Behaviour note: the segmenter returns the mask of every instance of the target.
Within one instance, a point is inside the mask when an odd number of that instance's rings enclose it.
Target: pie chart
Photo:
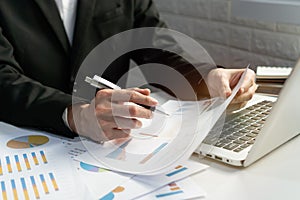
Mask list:
[[[32,148],[43,145],[49,142],[49,138],[47,136],[39,135],[31,135],[27,136],[23,136],[15,138],[11,140],[7,143],[7,147],[15,149],[23,149]]]

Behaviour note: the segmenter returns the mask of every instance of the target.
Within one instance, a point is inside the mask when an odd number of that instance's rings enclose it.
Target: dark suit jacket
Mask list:
[[[73,44],[71,48],[67,37],[54,0],[0,0],[0,120],[19,126],[39,128],[59,134],[72,137],[76,135],[68,130],[61,117],[65,108],[71,104],[72,89],[76,73],[83,60],[94,47],[107,38],[117,33],[137,27],[162,27],[166,25],[159,18],[158,14],[151,0],[78,0],[78,5]],[[106,75],[112,81],[116,81],[128,68],[122,60],[123,66],[113,67],[108,70]]]

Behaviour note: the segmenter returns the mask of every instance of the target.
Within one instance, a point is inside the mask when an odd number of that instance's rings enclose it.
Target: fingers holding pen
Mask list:
[[[96,103],[102,100],[103,101],[104,100],[112,102],[131,102],[144,105],[151,106],[155,106],[159,103],[155,99],[149,96],[150,94],[150,90],[148,89],[140,89],[137,88],[133,89],[128,89],[118,90],[104,89],[97,92],[96,96],[96,100],[98,100]]]
[[[157,101],[150,96],[150,90],[146,89],[132,88],[134,89],[130,89],[118,90],[105,89],[98,91],[94,100],[94,112],[100,128],[101,129],[100,133],[101,133],[105,136],[106,140],[109,140],[128,137],[131,129],[136,129],[142,127],[142,122],[136,118],[145,118],[147,119],[152,118],[152,111],[135,104],[139,104],[149,106],[153,106],[157,105]]]
[[[145,95],[133,90],[111,90],[102,90],[97,93],[96,100],[95,109],[96,115],[99,119],[108,120],[113,120],[114,117],[122,117],[145,118],[147,119],[152,118],[152,112],[149,110],[137,105],[133,104],[128,104],[128,102],[131,102],[148,106],[153,106],[157,105],[157,101],[153,98],[149,96]],[[148,94],[150,91],[146,89],[141,89],[140,91]]]
[[[149,96],[150,92],[148,89],[143,90],[143,89],[138,90],[134,90],[128,89],[130,90],[118,90],[113,93],[112,98],[112,102],[130,102],[138,104],[140,104],[148,106],[155,106],[159,103],[155,99]]]

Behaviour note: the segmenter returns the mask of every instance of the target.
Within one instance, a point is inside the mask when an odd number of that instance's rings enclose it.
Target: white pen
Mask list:
[[[122,88],[109,81],[103,78],[96,75],[95,74],[93,78],[88,77],[88,75],[85,79],[85,82],[89,83],[92,86],[101,89],[107,88],[108,89],[120,89]],[[155,111],[161,114],[169,116],[170,115],[166,113],[156,108],[156,107],[144,105],[142,104],[136,104],[147,109],[151,110],[153,112]]]

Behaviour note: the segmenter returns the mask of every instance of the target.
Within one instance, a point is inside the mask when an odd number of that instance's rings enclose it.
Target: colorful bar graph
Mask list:
[[[33,152],[31,153],[34,163],[36,164],[34,165],[39,165],[39,163],[36,155],[35,152]]]
[[[55,190],[56,191],[60,190],[59,189],[55,178],[53,174],[54,173],[49,173],[49,176],[51,180],[53,186]]]
[[[176,170],[167,174],[165,175],[169,177],[170,177],[182,172],[183,171],[187,170],[188,168],[182,166],[178,166],[175,168]]]
[[[40,151],[41,156],[44,163],[45,164],[49,163],[48,162],[46,157],[44,151]]]
[[[40,174],[40,179],[44,190],[45,194],[49,194],[49,192],[48,187],[43,174]]]
[[[178,191],[171,192],[167,193],[161,194],[156,195],[156,198],[160,198],[173,195],[181,193],[182,193],[184,192],[180,190]]]
[[[18,195],[15,183],[15,182],[12,178],[11,183],[12,189],[14,200],[18,200]]]
[[[128,145],[131,141],[133,139],[129,139],[129,140],[125,142],[125,143],[118,147],[118,148],[107,155],[106,156],[106,157],[111,158],[117,160],[125,160],[126,158],[126,150],[125,150]]]
[[[151,153],[146,156],[141,162],[140,160],[140,164],[144,164],[148,161],[156,154],[164,148],[168,143],[164,143],[162,144]]]
[[[169,187],[170,192],[162,193],[163,194],[158,194],[157,193],[156,198],[161,198],[174,195],[178,194],[183,193],[183,192],[179,186],[178,187],[176,183],[171,183],[168,185]]]
[[[173,183],[170,183],[169,186],[171,191],[181,190],[180,189],[179,185],[178,187],[177,185],[174,181]]]
[[[14,156],[17,168],[18,172],[21,172],[22,170],[19,159],[18,155],[16,155]]]
[[[87,171],[92,172],[105,172],[109,170],[102,168],[92,165],[82,162],[80,162],[80,164],[81,168]]]
[[[3,170],[1,160],[0,158],[0,176],[4,175],[3,174]]]
[[[12,173],[12,169],[10,160],[9,156],[6,156],[6,160],[7,168],[9,173]]]
[[[5,183],[3,180],[1,183],[2,197],[3,200],[7,200],[8,199],[7,196],[6,188]]]
[[[24,161],[26,166],[27,170],[31,170],[31,167],[28,159],[27,154],[23,154]]]
[[[98,200],[111,200],[115,199],[115,194],[118,193],[122,193],[125,189],[124,187],[120,186],[117,187],[113,190],[105,195],[101,198]]]
[[[32,186],[36,199],[40,199],[39,191],[38,190],[35,180],[33,176],[30,176],[30,178]]]
[[[21,180],[21,183],[24,195],[25,200],[29,200],[30,199],[29,196],[27,188],[25,181],[25,179],[23,178],[19,179]]]

